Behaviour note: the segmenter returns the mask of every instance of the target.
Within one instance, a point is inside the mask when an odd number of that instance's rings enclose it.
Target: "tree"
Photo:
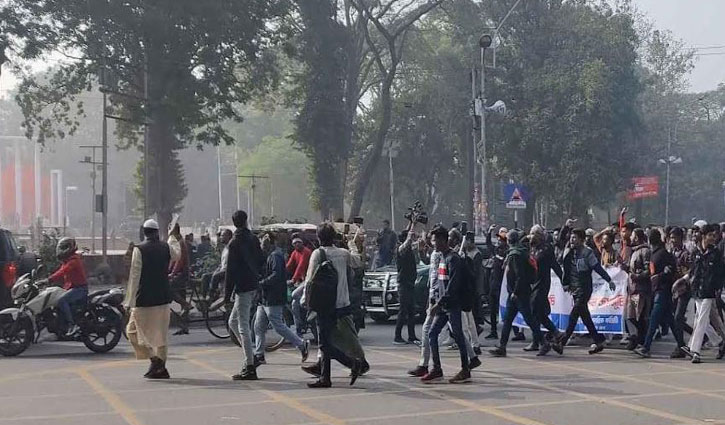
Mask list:
[[[366,43],[371,52],[377,71],[379,82],[376,93],[380,102],[380,118],[375,129],[375,135],[371,140],[371,146],[365,153],[356,180],[355,187],[352,194],[349,220],[359,214],[366,191],[380,161],[387,135],[390,129],[392,118],[392,89],[403,57],[402,53],[405,46],[405,39],[410,29],[426,14],[441,4],[444,0],[431,0],[420,3],[415,1],[404,3],[397,0],[391,0],[371,4],[360,0],[351,0],[352,6],[370,21],[370,25],[375,29],[377,36],[373,35],[368,27],[364,26]]]
[[[247,1],[210,0],[202,2],[192,0],[138,0],[123,2],[107,2],[80,0],[50,0],[46,1],[12,0],[11,6],[29,13],[39,21],[49,23],[53,42],[44,47],[48,50],[60,50],[71,62],[61,64],[49,81],[42,82],[30,78],[23,82],[18,100],[26,117],[25,125],[28,133],[42,143],[50,137],[62,137],[75,131],[78,125],[72,118],[74,113],[83,113],[82,102],[76,97],[82,90],[91,88],[96,75],[103,73],[105,89],[111,93],[109,112],[119,118],[118,132],[127,142],[129,147],[140,147],[141,128],[147,126],[149,174],[143,182],[149,189],[148,210],[157,213],[163,229],[186,194],[176,152],[183,147],[235,142],[224,126],[225,121],[242,119],[238,107],[276,83],[275,54],[271,47],[286,34],[276,19],[283,14],[286,4],[285,0]]]

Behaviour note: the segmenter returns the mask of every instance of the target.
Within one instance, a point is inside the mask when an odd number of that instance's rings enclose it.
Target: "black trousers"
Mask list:
[[[557,335],[559,332],[557,328],[551,320],[549,316],[551,312],[551,309],[548,297],[549,289],[547,288],[540,288],[532,293],[531,301],[534,318],[553,335]]]
[[[500,281],[496,282],[496,280],[492,278],[489,295],[490,318],[491,328],[491,332],[497,332],[498,319],[499,311],[499,302],[501,286],[502,282]]]
[[[521,313],[526,323],[530,328],[533,334],[534,342],[539,343],[543,343],[543,336],[541,332],[539,323],[531,312],[530,300],[530,296],[518,297],[514,300],[511,295],[510,295],[507,301],[505,316],[503,320],[502,332],[500,338],[500,347],[505,348],[508,342],[514,319],[519,312]]]
[[[338,312],[331,312],[317,315],[317,321],[319,329],[319,348],[322,354],[321,369],[321,381],[330,381],[331,371],[331,359],[336,360],[347,367],[352,368],[355,360],[348,356],[334,345],[331,340],[331,336],[337,323]]]
[[[596,343],[600,343],[605,340],[604,336],[598,333],[591,317],[591,314],[588,308],[588,303],[592,294],[592,288],[576,290],[573,295],[574,305],[570,314],[569,320],[566,332],[561,341],[562,346],[566,344],[573,333],[577,323],[580,318],[586,327],[592,340]]]
[[[408,340],[412,340],[417,339],[415,335],[415,307],[414,292],[413,288],[407,288],[399,287],[398,293],[400,304],[400,309],[397,316],[395,332],[395,339],[402,339],[402,330],[404,325],[407,325]]]
[[[674,319],[674,324],[680,333],[680,334],[687,333],[691,335],[693,331],[692,327],[687,324],[686,315],[688,305],[691,299],[691,294],[687,293],[682,295],[678,298],[675,306]],[[683,339],[684,341],[684,334]]]

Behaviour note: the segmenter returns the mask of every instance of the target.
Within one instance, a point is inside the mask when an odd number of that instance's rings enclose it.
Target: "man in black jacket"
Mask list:
[[[499,346],[489,351],[495,357],[506,357],[506,348],[514,319],[520,311],[525,321],[532,331],[534,343],[540,346],[538,356],[544,356],[550,351],[551,346],[543,337],[538,320],[531,314],[531,287],[536,277],[536,270],[529,260],[529,250],[521,242],[521,237],[518,231],[510,230],[507,236],[509,248],[505,262],[508,296],[505,314]]]
[[[560,337],[560,333],[549,317],[551,310],[549,299],[549,294],[551,283],[551,271],[553,270],[560,280],[563,278],[563,273],[561,268],[555,257],[554,248],[551,244],[546,241],[546,236],[544,228],[539,225],[534,225],[530,231],[532,256],[536,259],[538,269],[536,279],[532,285],[531,304],[533,315],[540,324],[549,331],[551,337],[556,340]],[[539,347],[535,340],[527,347],[523,351],[538,351]]]
[[[563,354],[563,350],[574,331],[580,317],[593,341],[588,354],[594,354],[600,352],[604,349],[603,343],[605,339],[603,335],[599,334],[592,320],[588,307],[588,303],[593,292],[592,271],[600,275],[610,285],[610,290],[614,290],[615,286],[607,272],[603,268],[591,249],[584,246],[585,232],[582,228],[571,231],[569,245],[563,254],[563,271],[564,277],[562,282],[564,289],[572,294],[574,303],[570,316],[566,332],[552,348],[559,354]]]
[[[257,380],[257,378],[249,320],[252,303],[256,292],[259,287],[260,273],[264,259],[259,240],[247,227],[247,214],[240,210],[233,213],[232,220],[236,228],[234,235],[228,246],[228,261],[225,279],[225,302],[230,303],[232,295],[235,295],[234,305],[230,314],[229,323],[230,328],[240,343],[245,356],[245,362],[240,373],[233,375],[233,380]]]
[[[460,354],[461,362],[461,369],[449,382],[458,383],[468,382],[471,376],[467,349],[462,327],[462,309],[467,295],[465,289],[463,263],[459,255],[450,248],[448,242],[448,230],[442,226],[437,226],[431,232],[436,250],[442,254],[438,267],[437,274],[438,286],[434,293],[429,314],[434,316],[429,333],[429,338],[433,361],[433,369],[420,379],[425,383],[431,383],[442,379],[443,375],[439,350],[438,337],[450,320],[452,333]]]
[[[723,259],[723,255],[715,244],[720,230],[718,224],[710,224],[702,226],[702,236],[701,247],[694,255],[693,267],[688,276],[691,286],[692,293],[696,307],[696,314],[694,330],[688,346],[681,349],[692,358],[692,363],[701,363],[700,353],[705,331],[711,319],[711,311],[715,306],[716,297],[720,296],[725,278],[725,263]],[[715,326],[723,327],[718,315]],[[721,346],[721,354],[723,350]]]
[[[254,362],[255,368],[265,363],[264,350],[267,330],[270,323],[277,334],[283,337],[300,351],[302,358],[302,364],[306,361],[309,353],[308,342],[301,338],[283,322],[283,313],[287,300],[287,286],[285,260],[281,245],[282,241],[276,238],[274,234],[267,232],[262,241],[264,251],[271,250],[266,262],[265,277],[260,280],[261,298],[256,313],[254,325],[255,337],[255,352]]]
[[[400,308],[396,322],[394,344],[398,345],[413,344],[420,345],[420,341],[415,334],[415,304],[414,289],[417,276],[417,263],[415,254],[412,247],[414,232],[412,222],[408,229],[400,233],[400,239],[401,245],[398,247],[396,255],[397,259],[396,263],[398,272],[397,279]],[[407,341],[402,338],[402,328],[407,325],[408,340]]]
[[[649,233],[649,242],[651,249],[650,261],[649,265],[652,287],[654,293],[652,310],[650,315],[648,329],[643,345],[633,350],[636,354],[644,358],[650,357],[650,349],[656,332],[661,325],[671,328],[679,348],[685,345],[682,333],[682,329],[674,325],[672,302],[672,287],[677,269],[677,263],[675,257],[666,249],[659,230],[653,228]]]
[[[504,270],[504,262],[508,248],[506,237],[508,230],[503,227],[499,229],[497,246],[493,244],[492,235],[495,225],[491,225],[488,230],[486,237],[486,244],[489,251],[494,254],[491,263],[491,271],[489,277],[489,300],[491,331],[484,339],[498,339],[497,325],[498,325],[499,300]]]

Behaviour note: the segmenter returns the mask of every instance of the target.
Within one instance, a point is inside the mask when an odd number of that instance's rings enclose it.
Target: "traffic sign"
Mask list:
[[[515,183],[509,183],[504,188],[504,196],[507,201],[506,208],[511,209],[526,209],[527,205],[527,200],[529,196],[529,192],[523,185]]]

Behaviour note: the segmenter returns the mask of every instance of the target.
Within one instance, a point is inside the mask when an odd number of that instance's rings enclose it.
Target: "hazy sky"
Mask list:
[[[633,0],[634,4],[654,21],[657,28],[671,30],[675,36],[682,39],[688,46],[699,48],[695,68],[690,77],[691,91],[702,91],[714,89],[720,83],[725,82],[725,0]],[[0,78],[0,97],[16,83],[7,70]]]
[[[725,0],[634,0],[634,4],[651,18],[658,28],[671,30],[675,36],[682,39],[688,46],[699,48],[695,68],[690,77],[691,91],[702,91],[714,89],[720,83],[725,83]]]

